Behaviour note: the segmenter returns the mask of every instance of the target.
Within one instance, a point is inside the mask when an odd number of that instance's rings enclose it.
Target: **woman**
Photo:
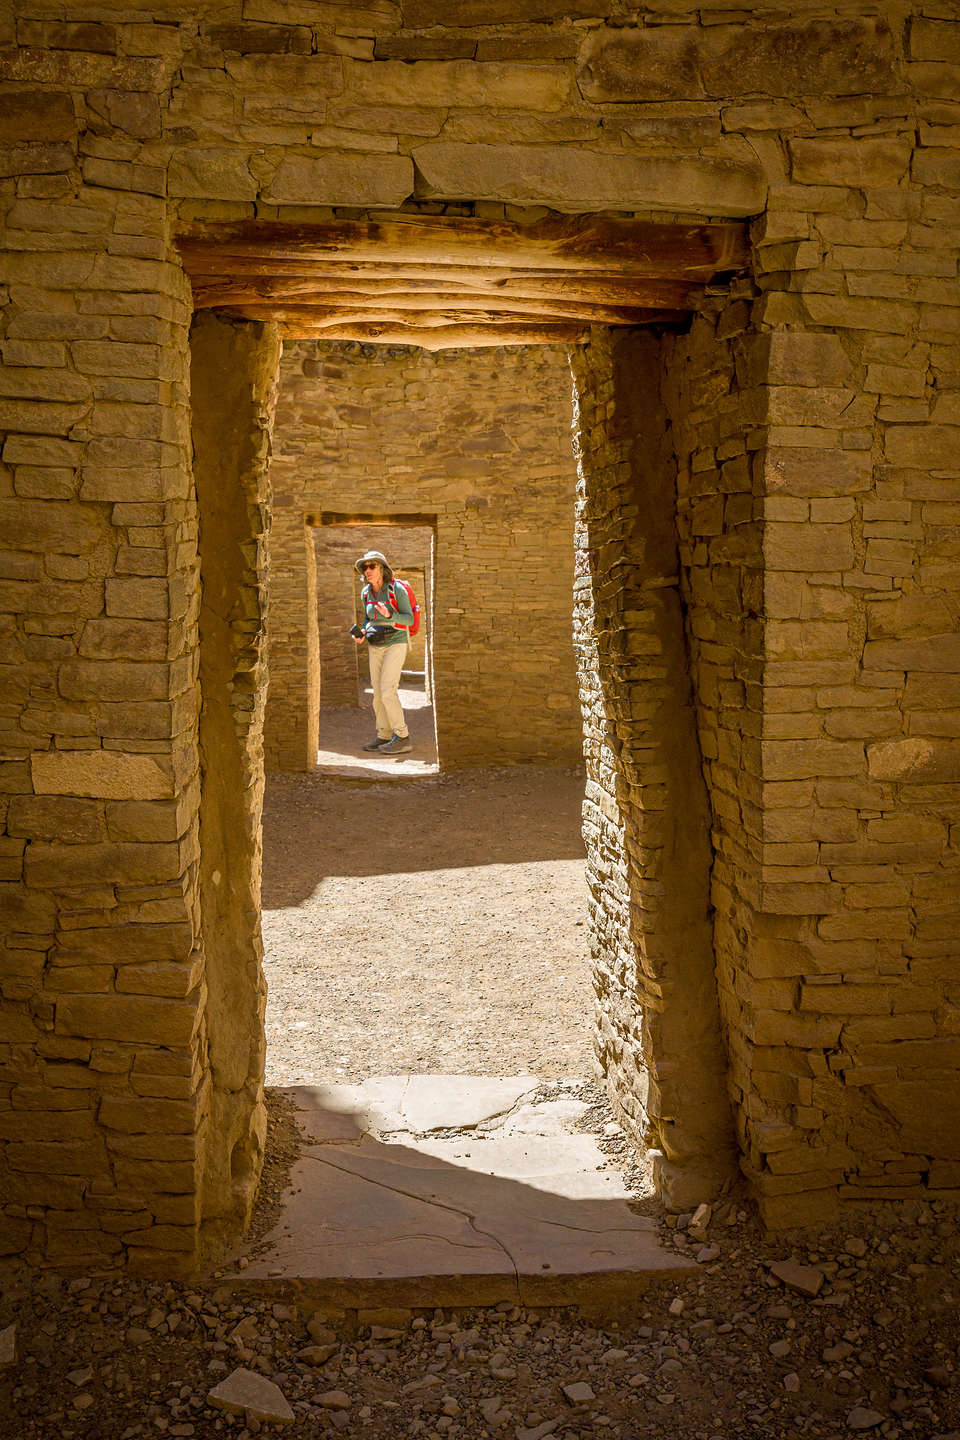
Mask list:
[[[366,582],[362,591],[365,619],[362,636],[354,636],[357,644],[368,643],[374,709],[377,733],[375,738],[361,747],[366,751],[378,751],[384,754],[399,754],[411,751],[412,747],[398,693],[402,669],[408,653],[409,641],[408,631],[414,617],[406,592],[401,585],[392,585],[393,573],[382,553],[372,549],[357,560],[354,566]]]

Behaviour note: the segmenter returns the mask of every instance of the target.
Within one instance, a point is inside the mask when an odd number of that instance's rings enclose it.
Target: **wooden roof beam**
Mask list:
[[[315,262],[334,257],[378,262],[466,263],[485,266],[547,265],[550,269],[585,271],[627,265],[648,274],[708,280],[720,272],[742,268],[748,259],[746,232],[742,223],[684,224],[586,216],[552,216],[527,226],[508,221],[426,216],[410,213],[359,221],[332,221],[309,225],[288,225],[278,222],[242,222],[228,225],[196,224],[181,232],[178,243],[188,274],[200,273],[199,266],[219,263],[222,270],[228,257],[262,263],[267,274],[283,261]]]

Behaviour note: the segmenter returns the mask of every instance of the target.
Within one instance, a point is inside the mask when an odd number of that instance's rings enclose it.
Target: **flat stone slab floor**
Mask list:
[[[546,1086],[530,1075],[511,1077],[417,1075],[377,1077],[358,1085],[291,1088],[305,1144],[293,1171],[281,1218],[240,1270],[231,1265],[220,1280],[244,1286],[266,1282],[315,1303],[344,1309],[491,1305],[506,1301],[529,1306],[582,1304],[591,1308],[620,1307],[656,1279],[677,1279],[697,1268],[660,1248],[653,1222],[632,1212],[621,1174],[609,1164],[594,1135],[576,1128],[589,1107],[561,1082]]]

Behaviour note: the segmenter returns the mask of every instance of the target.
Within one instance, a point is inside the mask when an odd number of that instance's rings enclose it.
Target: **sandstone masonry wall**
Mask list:
[[[584,806],[599,1058],[627,1127],[654,1152],[660,1191],[679,1209],[699,1203],[731,1178],[736,1161],[717,999],[710,903],[710,810],[698,742],[677,555],[675,465],[667,416],[660,397],[661,343],[652,333],[596,331],[589,345],[573,351],[578,465],[575,636],[583,704],[587,782]]]
[[[752,219],[754,294],[735,290],[663,351],[663,399],[674,434],[679,548],[700,746],[711,800],[719,989],[741,1160],[770,1221],[804,1220],[844,1198],[883,1198],[960,1190],[960,991],[958,987],[960,812],[957,502],[960,405],[960,39],[955,7],[916,0],[868,12],[858,3],[732,14],[727,0],[702,0],[694,14],[663,0],[636,9],[606,0],[507,6],[500,0],[379,0],[365,8],[270,0],[137,10],[15,3],[0,14],[0,428],[0,922],[0,1143],[3,1169],[0,1249],[41,1259],[96,1264],[111,1257],[167,1266],[193,1257],[203,1205],[212,1076],[199,861],[198,516],[189,442],[188,333],[193,303],[174,244],[180,226],[266,220],[300,223],[418,210],[519,220],[554,210]],[[274,540],[293,568],[272,567],[271,603],[291,605],[297,629],[269,631],[309,714],[318,706],[313,535],[297,507],[275,506]],[[632,876],[611,822],[590,863],[630,905]],[[453,625],[438,593],[437,669],[468,682],[482,673],[440,638]],[[642,1085],[644,1016],[609,1020]],[[495,503],[462,511],[467,554],[481,558]],[[310,726],[288,723],[279,764],[309,764]],[[409,500],[449,520],[454,495]],[[627,807],[625,776],[610,774],[603,789]],[[312,438],[320,463],[343,417]]]
[[[320,676],[319,706],[359,706],[359,652],[348,631],[357,618],[357,588],[353,563],[366,548],[366,534],[351,527],[314,529],[314,547],[317,576],[318,645]],[[274,697],[284,681],[282,671],[275,666]]]
[[[299,735],[317,731],[309,708],[307,675],[314,661],[303,623],[306,592],[303,534],[324,513],[435,516],[432,643],[433,677],[440,763],[449,766],[536,760],[562,765],[580,757],[581,735],[570,628],[574,467],[570,438],[570,379],[565,352],[549,347],[431,353],[397,347],[301,342],[285,347],[275,434],[273,568],[284,580],[271,594],[270,670],[273,693],[267,716],[267,768],[310,749]],[[360,545],[393,554],[389,531],[371,525]]]

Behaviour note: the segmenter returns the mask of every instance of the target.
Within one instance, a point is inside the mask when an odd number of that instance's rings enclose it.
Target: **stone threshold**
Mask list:
[[[589,1106],[561,1086],[544,1087],[534,1075],[505,1078],[466,1076],[381,1076],[357,1086],[300,1087],[290,1090],[306,1144],[292,1172],[279,1223],[250,1254],[236,1253],[217,1278],[221,1286],[248,1291],[264,1290],[335,1310],[491,1306],[507,1302],[527,1307],[568,1306],[622,1312],[655,1281],[684,1278],[698,1268],[661,1248],[653,1221],[632,1212],[622,1177],[608,1162],[594,1136],[576,1128]]]

